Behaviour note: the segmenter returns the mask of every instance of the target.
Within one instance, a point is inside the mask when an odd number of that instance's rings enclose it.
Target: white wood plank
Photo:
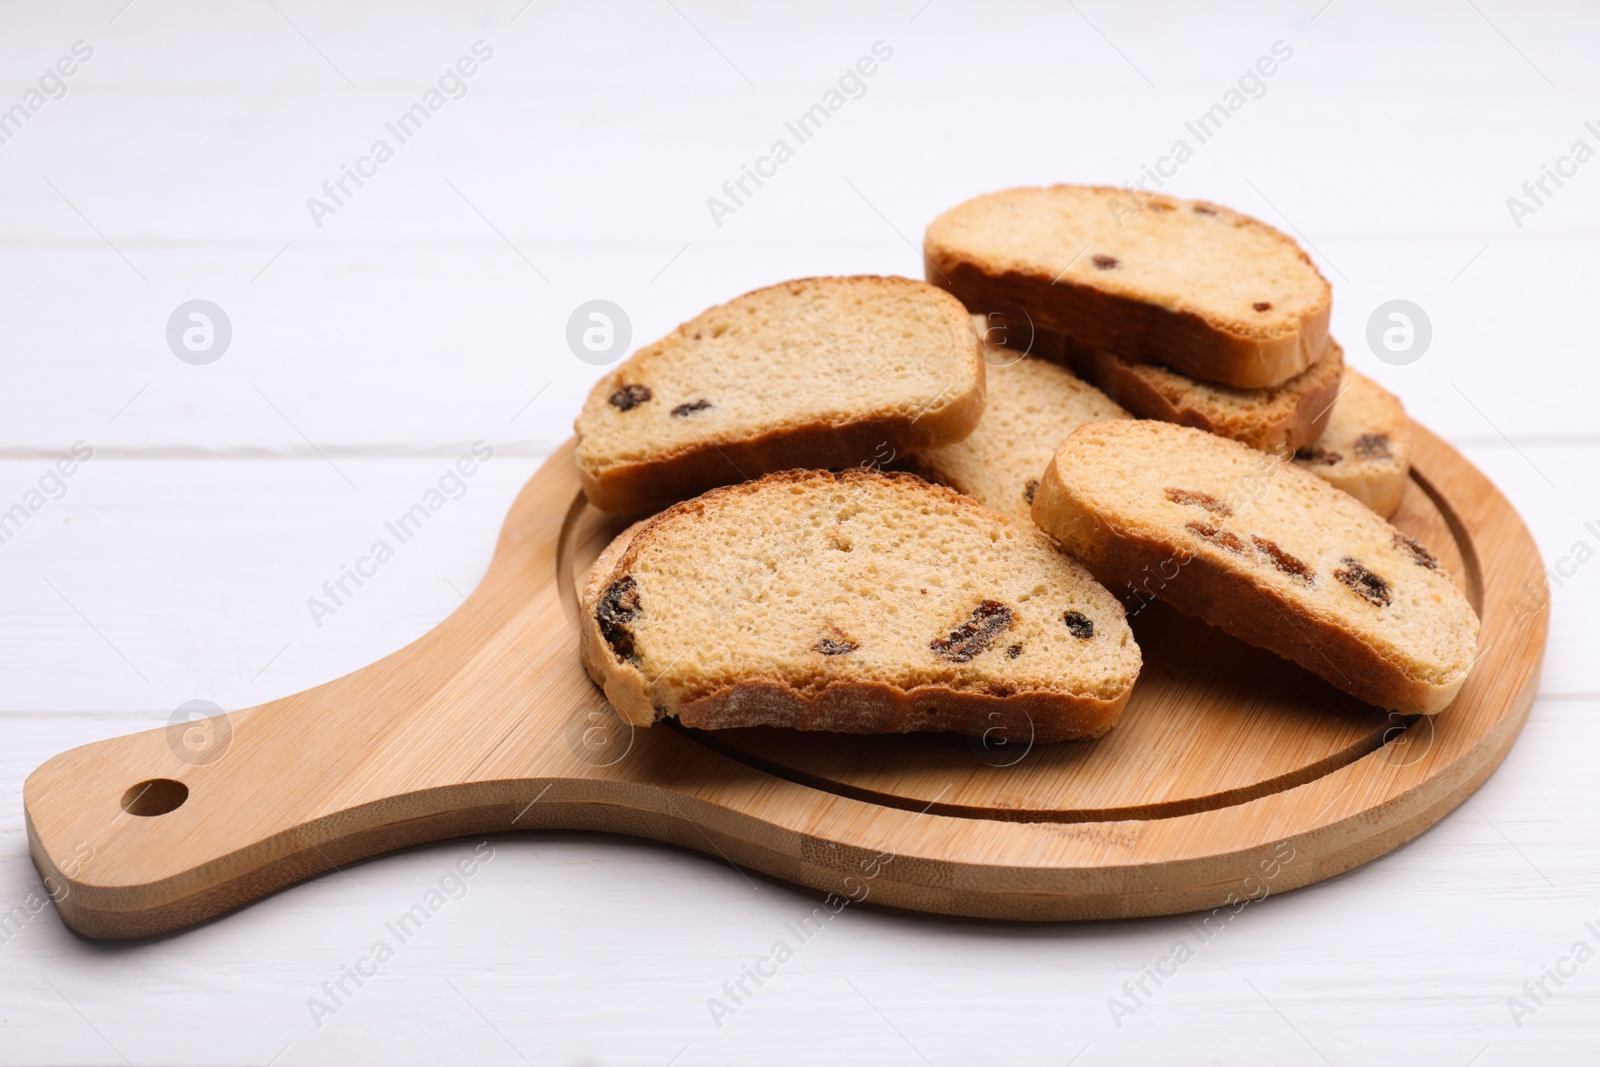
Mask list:
[[[626,308],[640,344],[710,304],[761,284],[808,273],[921,271],[915,245],[932,215],[976,191],[1022,182],[1132,179],[1279,38],[1296,54],[1167,187],[1228,202],[1301,235],[1335,286],[1334,329],[1352,356],[1483,468],[1521,508],[1553,568],[1563,566],[1542,693],[1521,743],[1477,797],[1411,846],[1331,883],[1252,906],[1119,1029],[1106,1001],[1192,929],[1184,919],[1023,929],[847,909],[719,1030],[705,1005],[816,902],[805,894],[671,848],[581,835],[513,835],[446,910],[319,1030],[305,1004],[471,845],[443,843],[318,879],[207,927],[154,944],[108,948],[76,940],[46,911],[0,942],[0,1063],[507,1062],[1130,1062],[1476,1062],[1583,1062],[1595,1049],[1600,964],[1588,964],[1518,1028],[1506,1004],[1599,921],[1593,851],[1581,848],[1598,800],[1586,764],[1600,731],[1600,564],[1574,561],[1600,524],[1589,291],[1600,171],[1588,164],[1518,228],[1505,203],[1597,120],[1593,47],[1600,11],[1571,3],[1038,4],[944,0],[759,9],[709,0],[612,4],[211,5],[192,0],[10,6],[0,36],[0,110],[80,38],[95,56],[0,152],[0,511],[22,498],[59,452],[84,439],[97,453],[0,553],[0,918],[36,885],[21,826],[24,775],[61,748],[153,725],[194,697],[237,708],[318,683],[395,649],[444,616],[484,569],[502,514],[599,373],[565,349],[565,319],[580,301],[605,296]],[[319,230],[304,203],[480,37],[496,50],[467,88]],[[340,612],[316,627],[304,604],[479,438],[497,454]],[[835,119],[720,229],[704,205],[878,39],[895,54]],[[163,340],[167,315],[196,296],[221,303],[237,330],[233,349],[208,368],[180,364]],[[1371,310],[1396,296],[1420,303],[1436,330],[1429,354],[1408,367],[1382,364],[1363,340]]]
[[[245,706],[301,689],[369,662],[415,638],[459,605],[486,568],[504,514],[536,462],[522,456],[500,456],[481,463],[471,478],[451,480],[456,458],[206,462],[90,460],[67,482],[68,494],[37,512],[0,550],[8,596],[0,688],[8,691],[6,706],[15,710],[168,711],[188,699],[205,698],[227,707]],[[453,494],[420,531],[403,542],[386,527],[443,479]],[[395,552],[364,585],[329,595],[323,588],[368,554],[380,539]],[[43,465],[18,461],[3,465],[5,490],[18,500]],[[331,616],[307,608],[310,598],[335,606]]]
[[[570,418],[602,369],[577,360],[564,339],[567,319],[577,304],[600,295],[623,306],[642,345],[703,307],[789,275],[846,271],[917,272],[916,253],[893,238],[883,244],[863,222],[862,244],[699,245],[664,242],[563,251],[567,263],[584,261],[576,280],[544,287],[505,247],[450,245],[402,249],[292,249],[252,287],[244,268],[219,275],[213,252],[171,252],[174,280],[155,291],[120,278],[126,267],[104,248],[0,253],[0,277],[19,304],[32,309],[0,403],[0,453],[54,449],[82,438],[98,447],[133,452],[213,451],[313,455],[308,439],[323,450],[446,451],[484,435],[527,449],[549,451],[570,434]],[[1597,441],[1588,399],[1600,388],[1600,370],[1589,357],[1585,286],[1592,241],[1576,239],[1495,243],[1451,286],[1448,278],[1478,250],[1466,239],[1327,245],[1343,263],[1381,263],[1361,289],[1336,285],[1334,333],[1343,340],[1349,360],[1393,389],[1423,423],[1457,442]],[[234,343],[221,360],[206,367],[183,364],[166,348],[165,323],[175,307],[197,294],[209,294],[233,319]],[[1367,321],[1379,304],[1397,296],[1419,303],[1431,319],[1434,339],[1422,359],[1405,367],[1386,364],[1367,346]],[[263,262],[276,251],[260,245],[253,254]]]
[[[76,940],[46,910],[0,947],[0,986],[9,1032],[0,1062],[121,1062],[45,980],[55,985],[129,1061],[264,1063],[288,1044],[283,1063],[388,1062],[518,1062],[504,1038],[531,1061],[667,1062],[688,1044],[682,1063],[814,1062],[822,1058],[917,1063],[898,1031],[933,1062],[1062,1062],[1089,1045],[1082,1062],[1130,1062],[1201,1048],[1210,1062],[1240,1062],[1269,1046],[1283,1063],[1322,1062],[1293,1032],[1298,1028],[1332,1063],[1400,1059],[1463,1064],[1489,1044],[1483,1062],[1578,1061],[1590,1050],[1600,988],[1585,968],[1518,1030],[1505,1002],[1588,933],[1599,869],[1591,852],[1571,847],[1571,793],[1552,783],[1583,780],[1587,755],[1600,740],[1600,704],[1590,701],[1542,702],[1505,766],[1473,800],[1407,848],[1328,884],[1252,904],[1204,945],[1189,916],[1117,923],[1023,927],[928,919],[855,907],[837,916],[719,1029],[705,1002],[762,955],[818,903],[811,896],[756,877],[753,886],[721,860],[598,835],[534,834],[493,837],[494,857],[432,921],[319,1029],[305,1001],[388,934],[383,924],[405,910],[476,842],[449,842],[356,866],[286,891],[225,919],[156,944],[107,948]],[[149,719],[9,723],[0,762],[0,901],[23,901],[38,879],[24,858],[17,789],[24,772],[59,748],[149,725]],[[1196,956],[1118,1028],[1106,1002],[1182,939]]]
[[[1132,178],[1229,85],[1237,66],[1283,33],[1303,42],[1296,59],[1174,179],[1174,189],[1224,199],[1305,236],[1336,287],[1336,328],[1359,363],[1379,366],[1363,340],[1371,309],[1398,294],[1419,302],[1435,321],[1436,345],[1422,363],[1387,377],[1431,425],[1458,440],[1492,436],[1460,396],[1494,396],[1493,422],[1512,437],[1589,434],[1583,398],[1594,384],[1583,292],[1598,185],[1576,178],[1519,231],[1504,203],[1582,133],[1586,111],[1559,98],[1477,15],[1440,6],[1399,19],[1381,36],[1359,34],[1360,14],[1331,11],[1326,37],[1291,17],[1262,17],[1259,48],[1245,36],[1214,52],[1158,43],[1144,60],[1158,88],[1128,88],[1134,72],[1072,11],[1055,12],[1016,56],[981,21],[977,38],[952,32],[961,6],[939,3],[909,31],[867,91],[719,230],[703,204],[829,84],[856,28],[864,49],[891,20],[828,19],[782,29],[833,47],[752,50],[772,67],[759,90],[744,85],[670,10],[650,8],[637,37],[580,65],[526,23],[419,14],[434,48],[350,48],[376,64],[352,91],[275,15],[221,21],[195,7],[158,17],[133,9],[70,87],[9,144],[0,189],[8,201],[0,285],[13,303],[19,386],[4,397],[2,448],[79,437],[151,387],[118,421],[128,446],[299,449],[305,435],[325,447],[395,446],[401,433],[437,448],[467,440],[505,404],[549,382],[550,426],[527,426],[528,441],[548,450],[596,370],[571,359],[562,337],[569,312],[598,293],[628,308],[639,342],[746,288],[809,271],[920,271],[913,245],[933,214],[973,191],[1019,181]],[[498,31],[507,39],[472,87],[319,231],[304,201],[427,83],[452,37]],[[178,364],[162,341],[167,315],[197,294],[219,302],[235,321],[235,347],[211,368]],[[182,16],[256,42],[245,65],[180,64],[183,36],[160,31]],[[223,138],[238,109],[224,93],[275,71],[303,75],[288,91],[252,98],[247,138]],[[1568,37],[1535,18],[1523,43],[1568,86],[1587,73],[1562,63]],[[1362,50],[1381,76],[1354,89],[1336,74]],[[1042,89],[1073,94],[1041,134],[1035,110]],[[54,40],[69,43],[72,21],[33,29],[33,65]],[[1438,161],[1460,159],[1462,143],[1490,147],[1438,180]],[[1404,80],[1388,85],[1400,53],[1426,38]],[[1175,41],[1210,18],[1170,10]],[[951,130],[983,130],[968,151],[951,151]],[[1509,360],[1528,389],[1497,389]],[[571,14],[528,13],[577,33]],[[667,33],[675,48],[650,51],[648,33]],[[289,422],[263,404],[252,383],[282,406]],[[324,26],[332,42],[363,23]],[[571,107],[535,104],[556,88]],[[732,23],[728,32],[760,39],[756,26]],[[204,145],[207,166],[186,165]],[[634,91],[649,76],[662,91]]]

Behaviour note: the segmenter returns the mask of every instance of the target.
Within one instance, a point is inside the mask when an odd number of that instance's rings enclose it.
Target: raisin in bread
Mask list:
[[[1407,713],[1434,714],[1447,706],[1462,686],[1473,658],[1479,622],[1470,604],[1431,554],[1356,500],[1297,466],[1199,430],[1143,420],[1094,423],[1075,431],[1048,466],[1033,506],[1034,520],[1116,591],[1157,597],[1239,638],[1293,660],[1341,689],[1378,706]]]
[[[951,731],[1044,742],[1100,735],[1114,723],[1130,694],[1142,660],[1119,602],[1039,531],[1008,522],[948,488],[931,485],[914,475],[857,468],[840,472],[790,471],[707,492],[624,532],[593,569],[584,594],[582,661],[624,720],[643,727],[668,716],[702,729],[764,725],[852,733]]]
[[[797,280],[754,291],[702,314],[634,354],[596,384],[576,421],[578,467],[588,501],[606,511],[642,514],[707,489],[794,467],[847,467],[888,453],[960,440],[974,428],[984,406],[984,364],[967,314],[958,301],[926,283],[897,277],[834,277]]]
[[[1155,363],[1133,363],[1107,351],[1057,336],[1043,338],[1043,353],[1052,358],[1059,352],[1060,360],[1139,417],[1177,423],[1238,440],[1255,449],[1285,455],[1316,442],[1329,423],[1339,389],[1344,360],[1342,348],[1330,337],[1323,355],[1306,370],[1276,386],[1247,389],[1201,381]]]
[[[911,463],[920,474],[972,497],[989,508],[1032,528],[1031,506],[1042,472],[1060,444],[1077,426],[1090,421],[1130,417],[1129,413],[1094,387],[1053,363],[1008,349],[985,346],[989,363],[986,382],[987,404],[977,429],[962,441],[921,451]],[[984,333],[986,324],[982,316],[974,316],[974,328]]]
[[[1037,325],[1135,361],[1160,363],[1195,378],[1249,389],[1277,385],[1307,370],[1324,352],[1331,306],[1331,287],[1294,240],[1259,221],[1210,203],[1109,187],[1057,185],[1014,189],[978,196],[940,215],[926,230],[924,249],[928,280],[952,291],[973,311],[1020,306]]]
[[[1325,431],[1312,445],[1297,449],[1294,461],[1362,502],[1378,514],[1388,516],[1398,510],[1408,478],[1412,441],[1410,422],[1400,400],[1367,377],[1347,367],[1342,388]]]

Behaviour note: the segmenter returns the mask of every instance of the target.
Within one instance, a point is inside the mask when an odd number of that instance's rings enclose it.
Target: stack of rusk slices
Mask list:
[[[668,716],[706,730],[758,725],[862,734],[944,730],[1038,743],[1100,736],[1116,722],[1136,683],[1142,658],[1119,597],[1148,592],[1236,637],[1290,659],[1364,701],[1403,713],[1440,712],[1465,683],[1479,628],[1474,610],[1428,550],[1389,524],[1409,476],[1410,425],[1398,400],[1347,366],[1328,328],[1332,290],[1297,244],[1274,228],[1217,205],[1108,188],[1063,185],[986,194],[947,211],[926,230],[927,281],[871,276],[805,278],[760,289],[704,312],[622,362],[593,388],[576,423],[578,472],[591,505],[636,520],[599,555],[583,593],[582,661],[623,719],[642,727]]]

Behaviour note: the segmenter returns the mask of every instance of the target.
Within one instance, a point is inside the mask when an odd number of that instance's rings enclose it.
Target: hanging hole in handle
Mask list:
[[[171,779],[159,778],[145,781],[130,787],[124,794],[121,801],[122,810],[131,815],[141,817],[151,817],[163,815],[175,810],[185,802],[190,791],[184,783]]]

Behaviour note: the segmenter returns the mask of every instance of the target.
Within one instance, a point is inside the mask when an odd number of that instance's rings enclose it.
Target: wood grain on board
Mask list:
[[[817,889],[847,893],[863,862],[891,853],[872,894],[882,904],[951,914],[1016,919],[1074,919],[1159,914],[1213,907],[1249,895],[1269,870],[1273,892],[1312,883],[1385,853],[1440,819],[1491,773],[1512,745],[1531,704],[1546,636],[1548,609],[1539,552],[1510,503],[1452,448],[1418,426],[1414,479],[1396,524],[1437,551],[1483,617],[1478,663],[1456,703],[1434,720],[1401,718],[1360,705],[1294,667],[1159,607],[1134,619],[1147,664],[1123,723],[1103,740],[1014,751],[949,736],[852,739],[747,729],[712,735],[666,726],[632,730],[618,723],[576,659],[574,581],[613,531],[579,496],[570,445],[555,454],[516,498],[486,577],[455,613],[421,639],[373,665],[311,690],[226,716],[227,741],[196,751],[184,725],[88,745],[55,757],[27,779],[25,801],[30,848],[67,924],[89,937],[132,938],[178,930],[339,864],[427,840],[499,830],[564,827],[640,835],[699,849]]]

